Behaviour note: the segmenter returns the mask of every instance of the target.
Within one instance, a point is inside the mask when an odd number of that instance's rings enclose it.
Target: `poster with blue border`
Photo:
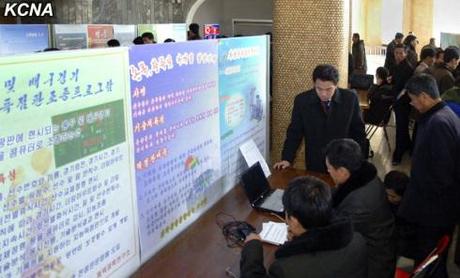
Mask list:
[[[216,183],[220,176],[220,145],[219,122],[217,41],[197,41],[171,44],[144,45],[130,47],[130,64],[132,119],[138,202],[140,232],[141,258],[145,261],[199,217],[220,195],[215,193]]]
[[[48,25],[42,24],[0,24],[0,56],[37,52],[49,47],[49,30]]]
[[[268,110],[267,106],[268,84],[268,63],[267,59],[268,37],[264,36],[254,36],[219,40],[219,98],[220,114],[222,173],[225,191],[230,189],[239,182],[239,178],[242,172],[247,166],[239,150],[239,146],[253,138],[263,157],[268,158],[268,138],[267,134]]]

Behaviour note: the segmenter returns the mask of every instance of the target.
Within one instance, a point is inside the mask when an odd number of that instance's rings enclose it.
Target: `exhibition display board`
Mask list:
[[[26,53],[37,52],[49,47],[49,26],[44,24],[29,24],[25,25],[11,24],[0,24],[0,56],[6,56]]]
[[[127,73],[128,58],[126,49],[105,49],[88,51],[43,53],[27,56],[1,58],[0,63],[1,72],[0,83],[6,85],[0,89],[0,200],[0,237],[1,247],[0,277],[71,277],[106,277],[112,274],[116,277],[125,276],[133,272],[139,265],[138,239],[135,191],[132,167],[128,98],[129,84]]]
[[[247,167],[239,151],[239,146],[250,139],[254,140],[262,154],[268,159],[268,37],[255,37],[200,41],[74,51],[61,51],[0,58],[0,135],[0,277],[33,276],[66,277],[125,277],[134,271],[198,218],[238,182],[242,171]]]
[[[217,42],[201,41],[192,44],[188,43],[163,44],[153,47],[146,45],[131,47],[130,52],[130,69],[135,159],[142,260],[149,258],[182,229],[196,219],[210,203],[209,199],[216,196],[212,191],[213,184],[220,177],[219,104],[218,106]]]
[[[225,191],[231,189],[239,180],[241,173],[247,166],[239,150],[240,145],[253,138],[262,155],[268,160],[268,100],[268,63],[267,40],[265,36],[255,36],[253,37],[225,39],[219,40],[219,86],[220,108],[221,145],[222,167],[222,173]]]
[[[87,25],[67,24],[59,24],[53,25],[53,29],[54,43],[55,47],[62,50],[79,49],[83,49],[88,47],[87,32]]]

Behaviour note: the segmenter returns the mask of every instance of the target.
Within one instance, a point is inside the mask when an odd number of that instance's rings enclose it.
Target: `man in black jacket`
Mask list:
[[[413,74],[414,70],[413,66],[407,61],[407,50],[404,45],[396,45],[394,51],[396,63],[390,71],[393,86],[394,96],[396,100],[394,105],[394,109],[396,120],[396,133],[395,148],[392,160],[393,165],[397,165],[400,164],[403,156],[406,151],[410,151],[412,144],[409,132],[409,120],[411,109],[408,96],[403,91],[406,83]]]
[[[367,252],[365,242],[361,235],[354,233],[350,220],[345,218],[341,219],[335,218],[331,205],[331,193],[328,185],[315,177],[300,177],[291,181],[283,196],[283,204],[286,211],[286,221],[288,225],[289,240],[276,251],[274,263],[270,266],[268,274],[263,263],[263,251],[260,239],[257,234],[250,234],[246,239],[246,243],[243,249],[240,265],[241,277],[254,278],[262,277],[313,278],[331,277],[352,278],[367,278]]]
[[[377,175],[377,170],[372,164],[362,159],[359,145],[351,139],[337,139],[330,142],[327,147],[326,154],[326,163],[328,171],[337,186],[332,198],[333,207],[337,210],[337,214],[342,217],[347,217],[351,218],[355,230],[361,234],[365,238],[368,249],[368,256],[367,261],[369,278],[393,278],[396,264],[395,251],[395,244],[393,239],[394,227],[394,218],[387,200],[386,193],[382,182]]]
[[[353,68],[353,73],[358,74],[366,74],[367,70],[367,64],[365,48],[364,41],[360,39],[360,37],[359,33],[354,33],[352,37],[353,44],[352,45]]]
[[[398,44],[402,44],[402,43],[404,36],[402,33],[396,33],[395,36],[394,40],[393,40],[388,44],[386,52],[386,57],[384,67],[390,70],[396,62],[395,63],[394,50],[396,45]]]
[[[331,140],[339,138],[351,138],[358,142],[365,150],[367,144],[364,126],[360,110],[358,97],[354,92],[349,90],[338,88],[339,75],[337,69],[331,65],[319,65],[314,70],[313,75],[314,89],[302,93],[296,96],[292,113],[291,123],[288,128],[282,154],[282,161],[275,164],[274,169],[282,169],[290,167],[295,158],[296,152],[303,138],[305,138],[305,163],[308,170],[326,173],[324,161],[324,151],[326,146]]]
[[[454,226],[460,219],[460,120],[454,113],[441,99],[435,79],[429,75],[423,74],[411,78],[408,82],[406,87],[413,106],[422,114],[418,121],[418,131],[412,158],[411,180],[399,209],[399,215],[415,225],[415,265],[419,263],[433,250],[441,236],[452,234]],[[447,277],[445,253],[434,277]]]
[[[454,71],[458,67],[460,59],[460,52],[458,48],[454,47],[448,47],[444,52],[444,63],[438,67],[433,67],[429,72],[435,79],[437,83],[440,95],[443,95],[443,93],[453,87],[454,87],[455,80]]]

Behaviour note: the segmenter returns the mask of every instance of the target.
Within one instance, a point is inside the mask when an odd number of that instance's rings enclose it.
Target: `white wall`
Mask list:
[[[434,16],[433,37],[435,37],[437,45],[441,44],[440,43],[440,36],[441,32],[448,33],[453,33],[460,34],[460,0],[434,0]]]
[[[360,34],[363,39],[365,35],[364,17],[365,18],[363,2],[362,0],[351,0],[351,18],[352,16],[351,23],[351,33],[358,33]]]
[[[221,26],[221,33],[228,36],[233,36],[232,23],[232,19],[237,19],[272,20],[273,16],[272,9],[273,11],[273,4],[272,0],[206,0],[198,9],[194,16],[192,22],[195,22],[199,24],[219,23]]]
[[[382,33],[381,35],[382,43],[387,44],[391,42],[394,39],[395,33],[399,32],[403,33],[403,0],[382,0],[382,8],[381,27]]]

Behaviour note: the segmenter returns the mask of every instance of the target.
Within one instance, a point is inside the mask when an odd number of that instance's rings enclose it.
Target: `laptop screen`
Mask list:
[[[247,196],[251,204],[253,203],[262,195],[267,191],[271,189],[270,188],[267,178],[266,178],[259,162],[257,162],[245,171],[242,176],[242,183]]]

